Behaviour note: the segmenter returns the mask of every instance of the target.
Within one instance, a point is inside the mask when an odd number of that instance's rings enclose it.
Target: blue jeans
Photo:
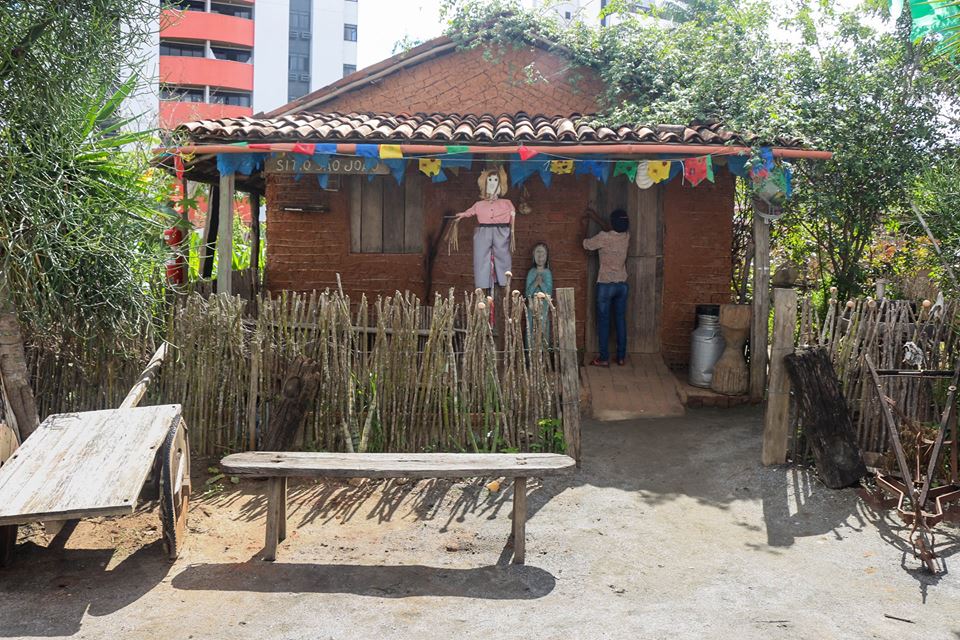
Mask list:
[[[600,360],[609,361],[609,349],[610,315],[612,308],[616,325],[617,339],[617,359],[625,359],[626,349],[626,328],[625,317],[627,304],[628,286],[626,282],[616,283],[598,283],[596,291],[597,305],[597,329],[598,335]]]

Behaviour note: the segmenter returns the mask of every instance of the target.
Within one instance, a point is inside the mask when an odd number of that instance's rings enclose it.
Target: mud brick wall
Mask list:
[[[456,51],[393,73],[362,88],[354,90],[323,103],[318,107],[324,111],[364,111],[396,113],[436,112],[465,114],[526,112],[530,114],[567,115],[574,113],[594,113],[598,111],[598,97],[604,92],[603,84],[592,70],[571,66],[568,60],[535,47],[514,45]]]
[[[697,304],[726,303],[731,301],[730,274],[731,270],[732,218],[734,203],[734,177],[724,169],[717,169],[715,185],[706,181],[695,187],[684,185],[678,177],[666,185],[663,201],[664,250],[661,328],[661,351],[666,363],[672,367],[685,366],[689,359],[690,335],[695,327],[695,309]]]
[[[270,291],[288,290],[303,291],[336,287],[336,274],[340,273],[345,292],[358,299],[362,292],[369,298],[409,290],[422,298],[426,295],[426,254],[392,254],[350,253],[350,217],[346,186],[337,192],[322,192],[313,176],[303,176],[299,182],[290,177],[270,175],[267,184],[267,205],[268,211],[266,277]],[[580,220],[589,197],[591,177],[555,176],[551,189],[546,189],[535,176],[526,185],[526,198],[533,210],[530,215],[518,215],[512,288],[523,291],[527,272],[532,265],[532,249],[539,242],[547,242],[555,287],[574,287],[577,303],[578,342],[583,343],[585,316],[587,253],[581,248],[582,226]],[[477,182],[480,166],[477,162],[473,171],[462,170],[444,183],[434,185],[410,167],[406,179],[423,180],[425,246],[439,234],[443,216],[465,210],[477,200],[479,193]],[[459,224],[459,251],[448,254],[446,242],[440,243],[434,265],[432,293],[446,295],[450,288],[463,291],[473,289],[472,258],[472,236],[476,221],[465,220]],[[326,204],[331,211],[322,213],[284,212],[281,207]],[[520,189],[511,189],[507,196],[518,207],[521,197]]]

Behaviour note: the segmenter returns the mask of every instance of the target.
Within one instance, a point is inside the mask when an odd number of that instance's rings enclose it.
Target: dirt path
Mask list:
[[[960,638],[960,577],[953,572],[937,579],[923,572],[898,537],[903,531],[890,515],[873,513],[850,491],[828,491],[803,471],[759,468],[760,412],[749,409],[691,412],[686,418],[586,425],[584,470],[574,478],[535,484],[530,497],[526,567],[507,565],[511,492],[489,493],[481,481],[461,482],[295,484],[291,490],[289,539],[280,546],[277,563],[265,563],[256,558],[262,546],[264,505],[257,482],[212,486],[192,504],[189,541],[184,555],[172,566],[162,558],[156,512],[82,523],[64,549],[48,549],[39,529],[19,546],[16,565],[0,574],[0,637],[151,638],[592,638]],[[951,570],[960,542],[955,529],[937,540]],[[202,487],[209,476],[200,464],[195,486]]]

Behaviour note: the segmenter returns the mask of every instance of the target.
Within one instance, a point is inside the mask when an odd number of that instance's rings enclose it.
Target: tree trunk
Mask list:
[[[4,289],[0,285],[0,381],[3,387],[5,401],[8,412],[8,420],[21,442],[34,432],[39,424],[39,419],[32,389],[30,385],[29,372],[26,361],[24,345],[15,309],[12,302],[5,294]]]
[[[299,358],[293,364],[288,375],[283,384],[281,396],[275,404],[264,440],[263,449],[267,451],[285,451],[292,450],[300,440],[304,418],[310,403],[316,395],[320,381],[320,371],[315,362],[306,358]]]
[[[867,472],[856,440],[854,427],[836,375],[825,348],[816,348],[788,355],[784,359],[798,401],[806,438],[810,443],[818,471],[826,486],[836,489],[856,484]]]

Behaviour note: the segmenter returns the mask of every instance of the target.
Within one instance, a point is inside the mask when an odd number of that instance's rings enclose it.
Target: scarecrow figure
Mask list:
[[[491,260],[496,274],[496,284],[507,286],[507,274],[512,268],[512,254],[515,248],[513,233],[515,221],[515,207],[509,199],[500,199],[507,193],[507,177],[503,166],[482,171],[478,179],[481,199],[468,209],[456,215],[456,220],[476,216],[478,223],[473,239],[473,260],[475,287],[489,290],[495,283],[491,281]]]

